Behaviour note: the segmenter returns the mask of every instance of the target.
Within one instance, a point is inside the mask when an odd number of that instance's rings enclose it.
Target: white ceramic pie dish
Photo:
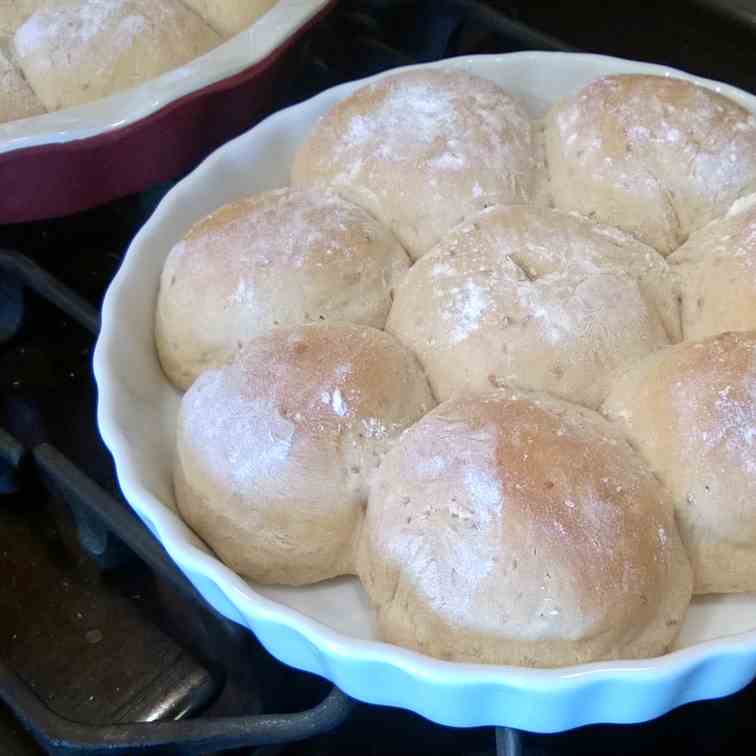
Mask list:
[[[286,185],[292,155],[318,116],[365,82],[360,80],[329,90],[306,102],[270,116],[252,130],[219,149],[168,194],[134,240],[104,299],[101,331],[93,360],[99,392],[98,419],[101,433],[114,458],[121,487],[129,503],[208,602],[220,612],[252,630],[267,649],[285,663],[324,676],[357,700],[409,709],[440,723],[455,726],[503,725],[538,732],[553,732],[597,722],[632,723],[654,718],[686,702],[727,695],[746,685],[756,674],[756,594],[695,598],[674,651],[656,659],[605,662],[548,670],[444,662],[377,641],[371,611],[356,578],[342,578],[303,588],[253,586],[220,563],[183,523],[174,508],[171,477],[176,418],[180,396],[161,372],[153,340],[153,323],[159,275],[170,248],[196,220],[226,202],[251,193]],[[756,98],[734,88],[663,67],[594,55],[527,52],[504,55],[461,58],[428,65],[460,67],[497,81],[539,115],[551,102],[603,74],[637,72],[685,77],[719,91],[756,113]]]

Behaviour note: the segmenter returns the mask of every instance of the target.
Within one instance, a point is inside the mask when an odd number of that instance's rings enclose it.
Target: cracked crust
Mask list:
[[[683,329],[686,340],[702,339],[728,331],[746,331],[756,329],[756,193],[737,201],[725,217],[714,221],[692,235],[684,245],[668,258],[679,276],[682,304]]]
[[[419,356],[435,394],[442,402],[457,392],[482,393],[503,384],[543,390],[595,409],[604,398],[613,372],[679,337],[679,314],[676,291],[665,261],[656,252],[623,233],[556,210],[523,205],[491,207],[452,231],[432,252],[416,263],[397,289],[386,327]]]

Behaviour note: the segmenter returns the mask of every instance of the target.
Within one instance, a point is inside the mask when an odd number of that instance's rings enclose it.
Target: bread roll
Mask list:
[[[683,328],[687,340],[698,340],[728,331],[756,330],[756,193],[736,202],[726,217],[711,223],[692,235],[688,241],[668,259],[677,266],[681,284]]]
[[[186,4],[196,12],[212,27],[220,34],[226,37],[234,35],[249,27],[275,4],[277,0],[183,0]]]
[[[330,192],[286,188],[256,195],[225,206],[194,225],[170,253],[163,269],[157,307],[156,340],[161,363],[172,383],[184,389],[205,369],[229,361],[241,343],[277,325],[339,320],[383,328],[389,310],[393,289],[410,266],[406,255],[393,236],[363,210]]]
[[[33,14],[16,32],[13,43],[16,57],[31,87],[48,110],[86,103],[134,86],[184,64],[208,51],[220,42],[220,37],[201,19],[177,0],[81,0],[72,4],[42,9]]]
[[[3,54],[0,49],[0,123],[16,120],[44,113],[43,107],[19,72]]]
[[[398,434],[432,407],[432,396],[416,359],[390,336],[373,328],[342,324],[279,328],[252,341],[231,365],[204,373],[183,398],[178,427],[175,479],[177,501],[182,516],[231,568],[247,577],[265,583],[305,584],[353,571],[353,538],[367,499],[367,478]]]
[[[604,406],[604,413],[626,432],[672,493],[681,534],[694,568],[696,593],[756,591],[756,332],[724,334],[701,342],[687,342],[655,353],[631,368],[615,385]]]
[[[532,200],[536,194],[537,162],[534,129],[524,109],[495,83],[458,70],[408,70],[364,87],[338,104],[320,120],[295,156],[292,172],[293,184],[330,184],[342,195],[367,209],[394,232],[414,260],[422,256],[454,226],[476,211],[496,202],[524,202]]]
[[[649,248],[627,239],[623,234],[553,210],[531,206],[496,206],[483,211],[452,231],[432,252],[416,263],[397,289],[386,328],[419,356],[437,398],[442,401],[459,392],[484,393],[502,384],[547,391],[595,409],[605,397],[611,373],[670,341],[664,325],[676,336],[679,329],[679,318],[663,260]]]
[[[372,484],[359,550],[358,572],[376,610],[383,639],[440,658],[460,661],[550,667],[604,659],[648,657],[663,653],[677,633],[690,599],[691,573],[664,490],[643,461],[611,425],[594,412],[549,397],[504,390],[478,398],[453,400],[442,404],[406,432],[386,456]]]
[[[576,211],[628,231],[666,255],[678,247],[693,232],[724,212],[738,196],[756,188],[756,119],[740,105],[712,91],[683,80],[665,77],[632,74],[608,76],[595,81],[556,105],[547,116],[546,147],[553,197],[556,207]]]

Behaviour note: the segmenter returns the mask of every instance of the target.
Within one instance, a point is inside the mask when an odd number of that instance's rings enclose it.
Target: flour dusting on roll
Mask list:
[[[156,338],[160,359],[165,372],[176,386],[186,389],[203,370],[229,361],[243,343],[275,326],[316,322],[344,321],[384,328],[394,288],[410,266],[407,256],[393,236],[362,209],[328,191],[284,188],[249,197],[225,206],[195,224],[170,253],[162,273],[157,308]]]
[[[740,333],[726,333],[703,341],[687,342],[657,352],[630,368],[613,387],[602,411],[619,425],[646,458],[673,496],[682,536],[695,571],[695,593],[756,591],[756,331]]]
[[[444,401],[456,393],[484,393],[502,384],[547,391],[595,409],[605,397],[613,372],[677,338],[680,329],[675,288],[669,277],[666,263],[655,251],[614,230],[554,210],[532,206],[496,206],[480,212],[448,234],[442,242],[414,266],[398,288],[386,328],[417,353],[426,370],[437,398]]]
[[[27,19],[14,35],[13,46],[15,56],[29,84],[47,109],[52,111],[93,101],[132,87],[191,61],[218,45],[222,39],[202,19],[178,0],[80,0],[76,2],[46,4]]]
[[[756,119],[749,111],[722,95],[687,81],[669,77],[629,74],[602,77],[554,106],[547,117],[546,144],[552,196],[556,207],[576,211],[628,231],[666,255],[673,251],[693,232],[727,211],[732,202],[743,194],[756,189]]]
[[[295,156],[291,177],[294,184],[327,184],[352,201],[364,207],[395,233],[414,260],[422,256],[451,228],[476,211],[496,202],[529,202],[536,196],[540,167],[535,129],[523,107],[495,83],[456,69],[411,71],[395,74],[358,90],[322,117]]]
[[[256,581],[299,585],[353,572],[353,544],[366,505],[368,480],[400,432],[423,415],[435,404],[417,360],[388,334],[369,327],[342,324],[280,327],[250,342],[231,365],[205,372],[183,398],[179,420],[175,474],[177,504],[184,519],[231,568]]]
[[[678,632],[691,596],[691,571],[678,535],[667,494],[642,459],[609,423],[592,411],[543,395],[506,390],[479,397],[444,402],[402,435],[400,442],[387,454],[373,482],[357,561],[359,575],[377,611],[382,638],[436,657],[458,661],[550,667],[604,659],[648,657],[663,653]]]

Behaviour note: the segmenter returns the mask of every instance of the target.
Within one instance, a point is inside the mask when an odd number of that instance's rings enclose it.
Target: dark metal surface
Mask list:
[[[352,701],[334,688],[321,703],[309,710],[295,714],[265,715],[250,717],[207,718],[174,722],[164,721],[135,724],[84,725],[58,716],[45,707],[9,667],[0,661],[0,697],[35,736],[48,753],[70,756],[129,756],[136,753],[165,752],[167,748],[187,756],[234,748],[290,742],[310,737],[338,726],[351,713]]]
[[[756,31],[756,3],[752,0],[695,0],[701,5],[715,12],[723,15],[741,24],[744,24]]]
[[[535,27],[526,24],[505,14],[488,4],[474,0],[442,0],[444,4],[462,14],[468,20],[479,24],[492,33],[517,41],[517,49],[527,49],[553,51],[576,52],[580,49],[559,37],[542,31]]]
[[[0,345],[14,336],[20,327],[23,315],[23,289],[17,278],[5,271],[0,276]]]
[[[44,753],[41,748],[26,732],[23,727],[8,709],[0,701],[0,753],[4,756],[43,756]]]
[[[15,278],[47,301],[59,308],[62,312],[88,330],[91,334],[96,334],[99,330],[100,321],[98,312],[75,292],[59,282],[55,278],[29,258],[12,251],[0,250],[0,273],[7,277]]]
[[[701,76],[726,82],[756,93],[756,27],[734,14],[724,14],[711,7],[716,3],[697,0],[651,3],[624,3],[601,0],[582,0],[578,3],[556,3],[551,0],[501,0],[491,3],[522,23],[558,37],[566,43],[585,51],[668,65]]]
[[[17,490],[19,485],[19,470],[23,454],[23,446],[11,435],[0,427],[0,494],[6,494],[11,493]]]
[[[162,547],[129,509],[120,501],[111,496],[56,449],[50,445],[42,443],[33,450],[33,457],[46,484],[63,496],[71,509],[78,528],[79,537],[82,548],[92,556],[111,566],[122,560],[123,541],[129,544],[129,554],[134,554],[150,565],[151,569],[195,600],[201,600],[190,582],[179,572]]]
[[[5,499],[0,511],[0,608],[1,619],[0,656],[59,716],[90,723],[154,720],[158,718],[184,716],[200,710],[218,693],[219,681],[165,633],[148,620],[140,606],[139,594],[125,595],[85,559],[68,560],[65,547],[51,521],[41,517],[30,519],[27,507],[16,497]]]
[[[497,727],[495,731],[496,747],[496,756],[523,756],[524,752],[523,746],[522,735],[519,731],[509,728]]]

